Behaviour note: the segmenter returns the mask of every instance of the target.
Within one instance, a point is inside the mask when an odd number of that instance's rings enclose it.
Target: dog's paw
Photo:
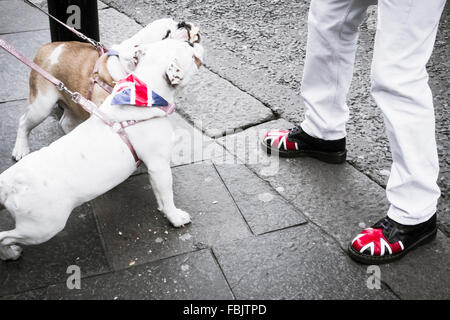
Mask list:
[[[28,154],[29,154],[30,150],[27,144],[16,144],[13,150],[12,154],[12,158],[17,161],[21,160],[24,157]]]
[[[10,245],[12,246],[2,247],[0,249],[0,259],[4,261],[11,260],[16,260],[21,257],[22,249],[20,246],[14,245]]]
[[[183,210],[177,209],[176,210],[166,215],[168,219],[174,227],[181,227],[191,222],[191,218],[189,214]]]

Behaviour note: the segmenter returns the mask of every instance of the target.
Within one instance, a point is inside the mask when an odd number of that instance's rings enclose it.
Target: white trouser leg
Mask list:
[[[345,137],[346,133],[345,126],[349,116],[349,112],[346,103],[346,97],[351,83],[358,36],[358,27],[364,19],[368,5],[376,4],[376,0],[311,0],[308,21],[308,35],[306,56],[301,89],[303,100],[307,109],[301,127],[305,132],[314,137],[329,140],[335,140]]]
[[[436,212],[436,206],[440,193],[437,183],[439,168],[435,137],[435,122],[432,95],[428,83],[428,76],[425,66],[430,57],[433,47],[440,17],[446,0],[380,0],[378,6],[379,16],[372,67],[372,94],[377,104],[383,112],[393,159],[393,163],[387,187],[387,197],[391,205],[387,215],[398,223],[409,225],[417,224],[427,220]]]

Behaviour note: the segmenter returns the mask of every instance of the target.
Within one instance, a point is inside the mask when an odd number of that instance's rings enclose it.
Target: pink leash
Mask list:
[[[133,121],[128,124],[125,121],[125,124],[111,119],[105,114],[91,101],[82,96],[80,93],[71,91],[59,80],[35,63],[31,61],[4,40],[0,38],[0,46],[23,63],[40,74],[43,77],[56,86],[59,91],[63,91],[70,95],[72,100],[80,105],[87,112],[96,116],[115,131],[121,138],[128,147],[134,158],[137,166],[141,165],[141,162],[124,129],[128,126],[138,122]],[[170,105],[166,112],[170,114],[174,110],[173,105]]]
[[[93,45],[96,49],[101,48],[102,48],[106,49],[103,44],[90,38],[86,36],[82,33],[78,31],[74,28],[69,26],[47,12],[41,9],[40,7],[28,0],[23,0],[24,2],[34,8],[35,8],[40,11],[66,28],[70,31],[72,32],[80,38],[88,42]]]
[[[96,83],[103,89],[110,94],[113,88],[108,84],[98,77],[98,66],[101,58],[108,50],[103,44],[88,37],[74,28],[69,26],[47,12],[41,9],[40,7],[28,0],[22,0],[27,4],[43,13],[66,28],[80,38],[88,42],[95,47],[98,52],[99,56],[96,63],[89,83],[88,90],[87,98],[91,99],[93,88]]]

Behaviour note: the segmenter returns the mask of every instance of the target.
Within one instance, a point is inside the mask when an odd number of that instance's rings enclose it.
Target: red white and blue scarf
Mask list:
[[[131,73],[127,78],[119,80],[113,90],[113,98],[111,104],[114,105],[132,105],[144,107],[169,107],[173,105],[168,102],[162,97],[153,91],[141,80]]]

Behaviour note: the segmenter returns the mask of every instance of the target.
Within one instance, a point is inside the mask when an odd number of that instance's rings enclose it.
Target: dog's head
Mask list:
[[[178,23],[172,19],[167,18],[157,20],[148,25],[131,38],[126,40],[119,45],[113,46],[113,49],[119,52],[119,56],[120,62],[124,69],[125,73],[129,74],[134,71],[140,60],[144,56],[147,45],[163,40],[173,39],[185,41],[192,46],[197,53],[196,57],[197,64],[201,65],[202,59],[197,57],[198,56],[203,56],[203,48],[195,45],[200,43],[200,30],[191,23],[182,22]],[[197,52],[197,51],[202,51],[202,53]]]
[[[192,43],[199,43],[200,41],[199,29],[191,23],[183,22],[177,22],[169,18],[162,19],[159,19],[154,21],[142,29],[132,37],[124,41],[114,49],[118,50],[131,48],[137,45],[144,45],[167,39],[173,39],[186,40]]]
[[[164,78],[169,86],[174,87],[181,87],[188,83],[192,76],[196,73],[203,63],[204,55],[204,48],[198,43],[190,43],[187,41],[183,41],[172,39],[166,39],[154,43],[136,47],[130,52],[128,65],[131,67],[136,66],[133,71],[138,77],[150,82],[155,75]],[[136,61],[140,62],[135,65]]]

